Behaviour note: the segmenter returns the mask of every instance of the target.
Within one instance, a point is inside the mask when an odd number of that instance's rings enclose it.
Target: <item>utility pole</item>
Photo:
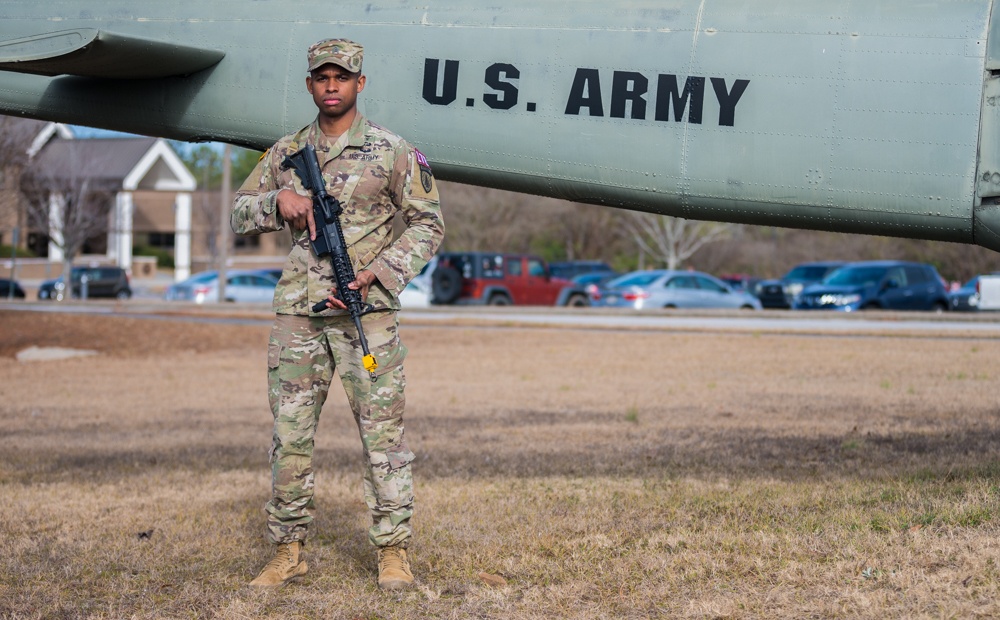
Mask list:
[[[8,289],[8,300],[12,300],[14,296],[14,286],[16,281],[17,259],[17,248],[19,241],[19,237],[20,227],[15,225],[13,228],[12,234],[10,270],[10,283]]]
[[[221,202],[218,241],[218,301],[222,304],[226,299],[227,266],[229,250],[228,231],[230,227],[231,189],[231,145],[225,144],[222,165]]]

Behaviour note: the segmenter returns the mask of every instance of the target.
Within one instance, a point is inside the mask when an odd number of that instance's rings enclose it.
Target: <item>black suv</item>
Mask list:
[[[761,302],[762,308],[790,308],[798,294],[808,285],[820,281],[829,274],[845,264],[841,261],[820,262],[804,263],[796,266],[778,280],[764,280],[757,283],[754,288],[753,292]]]
[[[80,298],[83,294],[83,287],[85,282],[87,298],[108,298],[127,299],[131,297],[132,293],[126,272],[122,268],[113,266],[102,266],[98,267],[74,267],[71,272],[72,298]],[[38,290],[38,300],[62,300],[66,295],[64,279],[60,278],[43,281]]]
[[[25,299],[25,293],[20,284],[16,281],[8,279],[0,279],[0,301],[8,299],[10,297],[21,299]]]
[[[613,268],[608,264],[602,261],[592,260],[575,260],[571,261],[553,262],[549,264],[551,276],[571,280],[578,275],[592,273],[614,273]]]

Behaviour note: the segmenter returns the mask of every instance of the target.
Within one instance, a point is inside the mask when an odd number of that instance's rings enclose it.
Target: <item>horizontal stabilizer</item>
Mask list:
[[[216,64],[226,55],[223,51],[198,48],[128,35],[123,35],[95,29],[73,29],[0,42],[0,70],[51,76],[68,75],[97,78],[134,79],[188,75]]]

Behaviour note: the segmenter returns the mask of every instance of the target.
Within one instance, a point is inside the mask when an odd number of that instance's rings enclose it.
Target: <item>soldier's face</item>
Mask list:
[[[331,118],[338,118],[352,112],[356,108],[357,96],[363,89],[365,82],[365,76],[356,73],[352,73],[341,67],[330,64],[326,64],[313,71],[306,79],[307,88],[321,114]]]

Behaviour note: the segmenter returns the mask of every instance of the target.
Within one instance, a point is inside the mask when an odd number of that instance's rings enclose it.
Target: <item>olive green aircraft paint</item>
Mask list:
[[[593,1],[509,0],[491,5],[455,0],[349,2],[256,0],[6,1],[0,4],[0,112],[184,140],[217,140],[261,148],[309,122],[316,111],[304,87],[306,46],[322,38],[345,37],[364,43],[367,86],[359,101],[364,114],[410,139],[427,155],[438,178],[691,218],[956,241],[1000,249],[1000,40],[991,0],[830,2],[813,0]]]

